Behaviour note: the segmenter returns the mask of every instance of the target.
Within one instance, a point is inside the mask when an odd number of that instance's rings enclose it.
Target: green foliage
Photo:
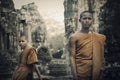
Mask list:
[[[59,34],[55,36],[53,36],[51,37],[48,42],[49,43],[51,44],[53,49],[56,51],[59,49],[63,48],[64,46],[64,40],[65,42],[64,38],[64,34]]]
[[[15,57],[11,56],[10,53],[6,52],[1,52],[0,55],[0,61],[1,59],[0,66],[1,64],[0,69],[0,71],[3,73],[7,73],[13,71],[17,63],[17,59],[16,61]]]
[[[40,47],[38,50],[38,57],[41,62],[42,60],[42,63],[49,63],[51,61],[52,57],[50,56],[49,49],[48,48],[43,46],[44,47]]]
[[[51,64],[49,65],[50,73],[49,75],[56,76],[64,76],[68,74],[67,69],[67,65],[65,64]]]

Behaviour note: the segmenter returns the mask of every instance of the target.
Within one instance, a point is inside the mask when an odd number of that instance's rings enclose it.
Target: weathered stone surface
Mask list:
[[[0,79],[2,80],[1,76],[2,77],[5,78],[6,75],[6,78],[9,78],[11,76],[11,72],[13,71],[15,67],[17,62],[15,61],[17,61],[15,57],[16,57],[15,55],[18,48],[17,41],[19,28],[18,30],[17,22],[18,24],[17,20],[18,22],[17,18],[17,14],[15,10],[13,1],[11,0],[0,0],[0,66],[1,64],[0,69]],[[6,79],[2,79],[5,80],[6,80]]]
[[[28,36],[28,38],[29,42],[33,44],[33,47],[34,45],[37,49],[38,47],[39,46],[44,45],[44,44],[46,40],[46,26],[42,18],[37,9],[37,7],[34,2],[32,3],[30,3],[26,5],[23,5],[19,11],[18,15],[19,19],[19,23],[20,21],[19,25],[21,28],[21,32]]]

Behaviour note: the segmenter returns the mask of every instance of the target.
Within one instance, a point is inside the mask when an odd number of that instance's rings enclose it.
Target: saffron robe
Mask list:
[[[71,54],[75,54],[75,59],[76,69],[78,77],[92,77],[92,80],[98,80],[99,78],[100,72],[103,68],[104,70],[104,50],[105,36],[101,34],[94,33],[94,32],[86,34],[80,33],[81,32],[76,32],[76,33],[70,36],[70,52]],[[75,47],[72,47],[73,46]]]
[[[38,62],[37,53],[36,55],[36,50],[33,48],[27,48],[21,53],[20,57],[20,61],[18,66],[13,74],[12,79],[13,80],[27,80],[30,73],[31,75],[32,72],[32,66],[27,66],[32,64]]]

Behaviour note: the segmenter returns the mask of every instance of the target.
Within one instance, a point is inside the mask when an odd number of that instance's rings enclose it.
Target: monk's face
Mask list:
[[[91,13],[87,12],[83,13],[83,14],[80,20],[81,23],[83,28],[90,28],[91,24],[92,26],[93,21],[93,17]]]
[[[27,45],[27,41],[25,37],[23,35],[19,40],[19,45],[22,49],[26,49],[25,48]]]

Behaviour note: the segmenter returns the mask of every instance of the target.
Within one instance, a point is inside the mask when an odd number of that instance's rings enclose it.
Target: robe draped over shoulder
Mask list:
[[[71,41],[69,42],[74,42],[75,44],[75,49],[71,49],[71,53],[75,53],[75,59],[77,75],[81,77],[87,77],[92,76],[93,80],[98,80],[100,73],[101,69],[105,68],[104,67],[104,49],[105,37],[104,35],[92,32],[93,33],[85,34],[81,33],[77,33],[73,34],[70,38]]]
[[[29,48],[31,49],[26,49],[21,53],[20,58],[19,64],[14,73],[13,72],[12,80],[27,80],[28,75],[32,72],[32,67],[31,66],[27,66],[38,62],[37,53],[36,55],[36,50],[33,48]]]

